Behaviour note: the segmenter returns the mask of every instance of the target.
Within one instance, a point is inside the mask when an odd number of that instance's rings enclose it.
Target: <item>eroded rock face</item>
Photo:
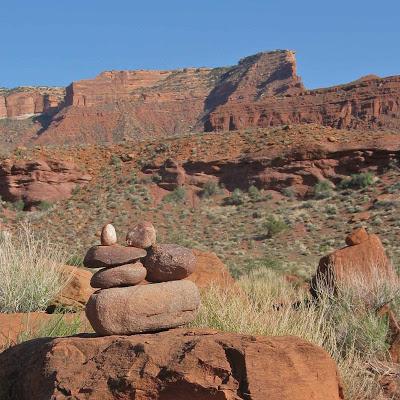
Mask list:
[[[205,126],[205,131],[220,131],[242,129],[253,127],[268,127],[286,124],[303,123],[316,123],[341,129],[363,128],[368,129],[377,129],[381,127],[397,129],[400,127],[400,76],[384,78],[372,77],[366,80],[361,79],[347,84],[325,89],[311,90],[305,90],[300,93],[286,94],[279,98],[270,96],[251,101],[247,100],[226,103],[218,107],[209,114]]]
[[[61,101],[54,91],[43,94],[36,88],[24,92],[16,91],[6,95],[0,91],[0,117],[32,114],[47,112],[50,118],[46,123],[39,123],[35,131],[41,135],[27,135],[23,141],[45,144],[66,144],[109,142],[118,142],[125,138],[140,138],[146,135],[166,136],[203,131],[221,131],[292,124],[315,123],[336,128],[393,129],[400,129],[400,76],[383,78],[368,76],[347,84],[324,89],[306,90],[296,72],[296,59],[293,51],[279,50],[252,55],[241,60],[235,66],[219,68],[185,68],[173,71],[105,71],[95,78],[74,82],[67,87],[65,97]]]
[[[228,155],[223,158],[208,161],[166,160],[157,164],[145,166],[143,172],[161,177],[161,181],[157,184],[162,188],[170,190],[182,185],[191,186],[199,192],[206,182],[214,181],[232,191],[236,188],[247,190],[252,184],[263,189],[281,191],[289,186],[298,197],[305,197],[313,195],[313,188],[318,182],[326,180],[333,186],[353,174],[364,172],[371,172],[378,175],[392,164],[397,164],[400,154],[400,137],[396,135],[386,135],[372,140],[363,140],[333,143],[325,141],[319,144],[297,145],[285,148],[274,143],[257,153],[250,153],[237,157]]]
[[[184,325],[192,321],[196,316],[200,303],[200,294],[195,284],[189,281],[175,281],[162,283],[124,287],[116,287],[99,291],[91,296],[86,306],[86,315],[92,326],[97,333],[103,335],[127,335],[136,333],[158,331]]]
[[[63,102],[64,100],[64,88],[33,88],[20,88],[12,90],[0,90],[0,118],[26,118],[35,115],[46,113],[50,114],[56,111]]]
[[[72,194],[73,190],[79,185],[87,184],[91,180],[91,176],[84,173],[78,169],[74,163],[65,161],[39,160],[28,161],[22,160],[16,161],[6,160],[0,163],[0,195],[3,200],[10,201],[22,200],[28,208],[43,201],[52,202],[69,198]]]
[[[139,400],[201,400],[210,399],[233,400],[245,399],[252,400],[340,400],[344,398],[335,363],[324,350],[297,337],[265,337],[234,334],[205,330],[178,329],[160,333],[131,336],[48,338],[26,342],[14,347],[0,355],[0,385],[6,393],[22,400],[68,399],[72,397],[78,400],[100,399],[105,400],[127,398]]]

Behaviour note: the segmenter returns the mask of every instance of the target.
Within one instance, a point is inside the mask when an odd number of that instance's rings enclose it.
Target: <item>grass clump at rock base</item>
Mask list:
[[[382,392],[377,372],[383,365],[387,368],[392,368],[388,354],[388,346],[387,341],[389,330],[387,319],[376,311],[385,303],[393,303],[395,308],[400,302],[399,281],[388,282],[383,279],[374,280],[373,285],[363,277],[354,277],[355,286],[343,285],[337,288],[334,295],[329,289],[320,290],[318,302],[311,298],[307,291],[295,288],[274,271],[264,269],[255,271],[239,279],[237,287],[222,288],[215,285],[202,293],[202,307],[193,327],[209,327],[229,332],[272,336],[295,335],[323,347],[336,360],[342,378],[347,399],[352,400],[360,399],[367,400],[378,399]]]
[[[67,280],[60,267],[66,264],[68,255],[65,249],[59,245],[55,245],[47,235],[41,235],[33,232],[28,225],[21,225],[16,233],[0,236],[0,274],[1,278],[0,293],[0,312],[6,313],[39,311],[45,309],[50,301],[65,285]]]

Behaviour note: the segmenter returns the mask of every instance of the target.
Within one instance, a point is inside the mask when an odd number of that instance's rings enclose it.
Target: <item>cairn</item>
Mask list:
[[[85,256],[84,265],[90,268],[102,268],[94,274],[91,280],[91,286],[99,290],[92,294],[86,305],[86,315],[96,333],[103,335],[127,335],[146,332],[154,332],[176,327],[189,323],[195,318],[200,304],[200,296],[197,286],[192,282],[184,279],[194,271],[196,260],[192,251],[184,247],[172,244],[156,244],[156,231],[153,225],[147,221],[137,225],[126,234],[126,246],[118,245],[115,228],[110,224],[104,226],[101,235],[101,245],[90,248]]]

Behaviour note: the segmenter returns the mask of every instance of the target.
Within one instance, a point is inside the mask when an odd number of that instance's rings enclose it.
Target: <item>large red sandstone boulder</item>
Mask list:
[[[396,274],[386,254],[383,246],[378,236],[374,234],[368,234],[363,228],[355,231],[346,238],[346,242],[349,246],[339,249],[328,255],[321,258],[315,275],[312,282],[313,291],[321,289],[321,286],[327,285],[332,287],[343,284],[346,285],[358,284],[358,279],[362,279],[364,284],[372,283],[377,279],[384,279],[393,280],[397,279]]]
[[[85,269],[66,265],[61,267],[67,283],[59,294],[52,300],[51,305],[55,306],[68,307],[79,309],[83,309],[90,296],[95,290],[91,287],[90,283],[93,274],[89,271]]]
[[[86,184],[91,180],[91,176],[83,173],[78,169],[74,163],[62,161],[48,161],[42,160],[28,161],[22,160],[16,161],[6,160],[0,164],[0,195],[3,200],[12,201],[23,200],[26,206],[30,206],[35,205],[43,201],[52,202],[69,198],[78,184]]]
[[[23,343],[0,354],[0,386],[7,396],[24,400],[72,399],[98,400],[125,399],[148,400],[204,400],[209,399],[232,400],[246,399],[251,400],[341,400],[343,396],[335,363],[323,349],[296,337],[264,337],[224,333],[208,330],[197,330],[177,329],[155,334],[101,337],[87,336],[51,339],[45,338]]]
[[[196,284],[201,289],[213,285],[217,285],[223,287],[230,287],[235,285],[235,281],[230,274],[227,268],[214,252],[205,252],[194,249],[193,252],[196,258],[196,264],[193,273],[184,279],[190,280]]]

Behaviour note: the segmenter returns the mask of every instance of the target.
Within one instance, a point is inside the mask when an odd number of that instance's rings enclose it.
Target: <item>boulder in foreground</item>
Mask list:
[[[175,329],[167,332],[129,336],[88,337],[78,336],[52,339],[46,338],[26,342],[10,349],[0,355],[0,384],[5,396],[22,400],[74,399],[97,400],[125,399],[148,400],[241,400],[341,400],[343,397],[335,363],[323,349],[296,337],[266,337],[243,335],[204,330]]]

